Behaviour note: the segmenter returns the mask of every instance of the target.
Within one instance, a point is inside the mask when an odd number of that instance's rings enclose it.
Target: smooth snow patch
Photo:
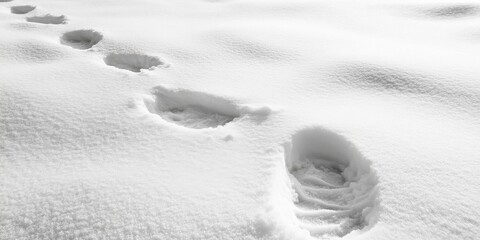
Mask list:
[[[107,55],[104,59],[104,61],[107,65],[122,69],[128,70],[134,72],[139,72],[143,69],[147,69],[151,70],[155,67],[162,65],[167,65],[157,57],[140,54],[119,54],[113,53]]]
[[[61,38],[61,42],[62,44],[70,46],[77,49],[88,49],[95,45],[103,39],[103,35],[96,31],[88,29],[89,30],[77,30],[68,32],[63,34]]]
[[[22,5],[20,6],[15,6],[11,7],[11,13],[16,14],[24,14],[28,13],[32,11],[36,8],[35,6],[27,5]]]
[[[375,172],[371,169],[370,164],[352,144],[336,133],[319,128],[309,128],[296,133],[293,137],[291,143],[285,145],[285,163],[293,190],[294,211],[299,223],[300,228],[308,230],[312,236],[317,237],[326,235],[343,236],[354,230],[370,227],[377,219],[376,213],[379,206],[379,191],[377,186],[378,182]]]
[[[26,18],[26,19],[28,22],[32,22],[46,24],[65,24],[66,22],[66,17],[63,15],[59,16],[55,16],[48,14],[41,16],[35,16]]]
[[[149,112],[158,115],[163,119],[169,122],[182,126],[195,129],[212,128],[225,125],[245,115],[248,115],[258,120],[264,120],[270,114],[271,109],[267,107],[254,108],[247,106],[241,106],[222,98],[204,93],[185,90],[172,90],[159,86],[152,89],[153,98],[145,98],[144,102]]]
[[[217,31],[215,32],[209,32],[209,36],[214,41],[220,46],[230,53],[236,56],[243,57],[251,60],[266,61],[279,61],[289,59],[291,59],[295,56],[286,51],[281,49],[277,49],[273,46],[250,39],[243,37],[240,35],[231,33],[224,31]]]

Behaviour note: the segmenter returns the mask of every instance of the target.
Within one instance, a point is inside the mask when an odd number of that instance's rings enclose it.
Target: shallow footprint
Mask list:
[[[71,46],[72,48],[81,49],[88,49],[95,45],[103,39],[103,35],[96,31],[88,29],[89,30],[77,30],[64,33],[62,37],[61,38],[61,43],[65,45]]]
[[[116,67],[116,68],[128,70],[134,72],[139,72],[143,69],[147,69],[151,70],[155,67],[160,66],[166,66],[166,64],[157,57],[140,54],[125,54],[121,53],[121,54],[112,53],[107,55],[104,59],[104,61],[107,65]]]
[[[49,14],[45,14],[47,15],[39,16],[28,17],[25,19],[29,22],[32,22],[46,24],[65,24],[67,20],[65,16],[64,15],[58,16],[54,16]]]
[[[453,5],[451,6],[440,7],[432,9],[431,9],[427,11],[427,14],[434,17],[453,18],[457,18],[471,16],[476,15],[480,13],[480,7],[479,7],[475,5]]]
[[[378,180],[375,173],[370,167],[370,162],[366,159],[355,149],[353,145],[337,134],[320,128],[308,128],[297,133],[293,136],[291,144],[287,144],[285,155],[285,164],[295,193],[293,197],[295,214],[300,223],[300,227],[309,231],[313,237],[336,236],[341,237],[357,229],[361,229],[373,224],[376,217],[374,213],[379,204]]]
[[[196,129],[209,128],[213,128],[225,125],[233,121],[246,115],[259,119],[264,119],[272,111],[267,107],[254,108],[246,106],[240,106],[232,102],[222,98],[199,92],[184,90],[171,90],[160,86],[153,89],[153,99],[144,99],[145,105],[150,113],[158,115],[164,120],[184,127]]]
[[[32,11],[36,8],[35,6],[27,5],[22,5],[20,6],[15,6],[11,7],[11,13],[16,14],[24,14],[28,13]]]

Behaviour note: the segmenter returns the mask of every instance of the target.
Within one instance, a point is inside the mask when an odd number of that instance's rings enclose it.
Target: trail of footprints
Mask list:
[[[144,69],[148,70],[152,70],[156,67],[161,66],[167,67],[169,65],[166,64],[156,56],[151,56],[135,53],[108,53],[104,58],[105,64],[114,67],[134,72],[140,72]],[[81,50],[85,50],[90,49],[97,44],[103,39],[103,35],[99,32],[91,29],[82,29],[65,32],[60,38],[60,43],[73,48]],[[28,16],[24,19],[28,22],[42,24],[52,24],[56,25],[61,24],[67,24],[68,20],[65,15],[58,15],[46,14],[40,15],[34,14],[36,15]],[[37,7],[32,5],[19,5],[10,7],[11,14],[27,14],[37,9]],[[10,2],[13,0],[0,0],[0,2]]]
[[[332,236],[341,237],[356,229],[361,229],[372,225],[375,211],[378,207],[379,194],[375,172],[370,167],[370,162],[364,158],[352,145],[340,136],[328,131],[318,128],[303,130],[295,134],[285,149],[285,167],[290,180],[293,192],[293,196],[284,196],[292,199],[294,208],[292,209],[302,228],[308,230],[313,237],[323,238]],[[247,106],[242,106],[226,99],[204,93],[180,89],[169,89],[162,86],[158,86],[152,89],[152,95],[143,99],[142,103],[151,115],[158,116],[163,121],[187,128],[194,129],[214,128],[228,124],[244,117],[249,117],[253,119],[265,119],[272,111],[267,107],[254,108]],[[144,70],[153,70],[157,67],[167,67],[168,65],[158,57],[134,53],[108,53],[103,59],[106,65],[120,69],[138,73]],[[60,37],[60,43],[75,49],[84,50],[90,49],[101,42],[104,37],[101,33],[91,29],[83,29],[66,32]],[[66,24],[68,20],[64,15],[57,16],[47,14],[26,17],[27,22],[43,24]],[[37,6],[27,5],[10,7],[12,14],[27,14],[35,10]],[[0,0],[0,2],[10,2],[7,0]]]

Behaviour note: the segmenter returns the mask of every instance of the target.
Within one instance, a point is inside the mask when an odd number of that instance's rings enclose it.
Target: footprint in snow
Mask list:
[[[35,6],[27,5],[22,5],[20,6],[12,6],[11,9],[11,13],[16,14],[24,14],[28,13],[32,11],[36,8]]]
[[[457,18],[471,16],[476,15],[480,13],[480,7],[475,5],[450,5],[452,6],[447,6],[435,8],[426,11],[427,15],[429,15],[433,17],[450,18]]]
[[[98,43],[103,39],[103,35],[100,33],[96,31],[88,29],[89,30],[77,30],[64,33],[60,39],[61,43],[65,45],[71,46],[72,48],[81,49],[88,49],[92,47]]]
[[[285,145],[285,163],[294,193],[292,197],[294,204],[294,211],[301,228],[308,230],[313,237],[344,236],[354,230],[362,229],[374,223],[379,203],[379,191],[377,186],[378,182],[375,172],[370,166],[370,162],[366,159],[355,149],[353,145],[335,133],[318,128],[311,128],[300,131],[293,136],[291,143]]]
[[[163,120],[169,122],[185,127],[195,129],[210,128],[214,128],[225,125],[247,115],[252,118],[261,121],[265,119],[271,112],[270,108],[266,107],[257,108],[246,106],[241,106],[222,98],[199,92],[184,90],[171,90],[160,86],[154,88],[152,92],[153,94],[152,98],[146,98],[144,101],[146,107],[150,113],[160,116]]]
[[[54,16],[49,14],[45,14],[47,15],[39,16],[28,17],[25,19],[29,22],[32,22],[44,24],[65,24],[67,20],[65,16],[64,15],[58,16]]]
[[[166,64],[157,57],[140,54],[126,54],[122,53],[120,54],[112,53],[107,55],[104,59],[104,61],[107,65],[122,69],[128,70],[134,72],[139,72],[143,69],[151,70],[155,67],[160,66],[169,66]]]

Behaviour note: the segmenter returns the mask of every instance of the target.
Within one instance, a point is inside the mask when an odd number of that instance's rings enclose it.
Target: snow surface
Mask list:
[[[173,1],[157,0],[117,1],[3,0],[0,6],[0,239],[374,239],[479,239],[480,233],[480,69],[480,6],[479,1],[407,0],[227,0],[223,1],[179,0]]]

